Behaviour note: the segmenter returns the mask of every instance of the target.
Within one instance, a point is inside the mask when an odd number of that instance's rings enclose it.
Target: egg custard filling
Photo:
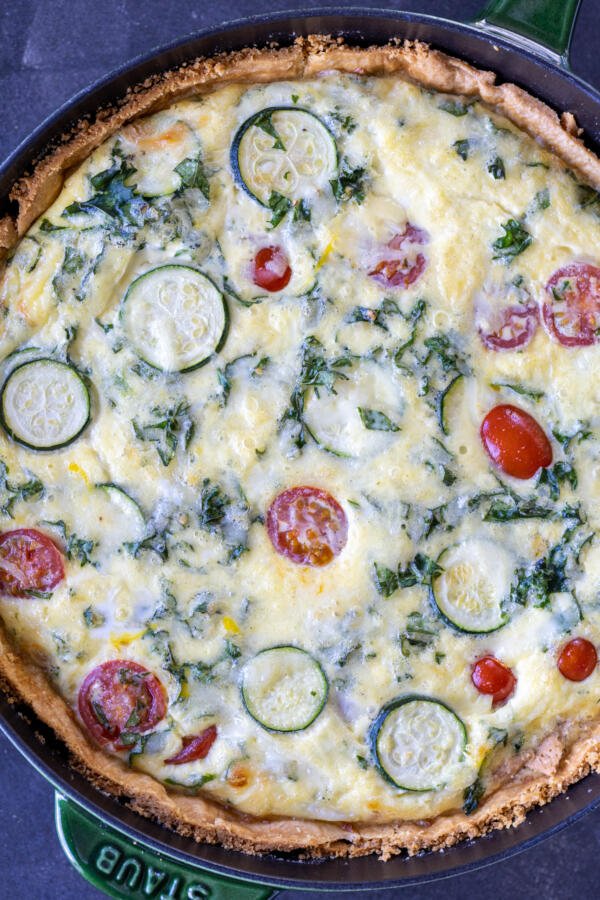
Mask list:
[[[337,73],[306,80],[226,85],[121,127],[69,175],[55,200],[15,247],[0,282],[1,325],[0,420],[0,617],[15,647],[44,671],[92,746],[164,785],[172,796],[204,798],[255,817],[377,824],[473,813],[567,724],[576,735],[598,716],[600,617],[600,388],[600,240],[598,195],[544,147],[481,102],[426,90],[398,77]]]

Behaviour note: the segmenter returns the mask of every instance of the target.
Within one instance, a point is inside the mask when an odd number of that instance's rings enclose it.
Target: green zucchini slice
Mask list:
[[[510,552],[496,542],[486,539],[474,538],[452,546],[442,552],[436,561],[443,570],[432,578],[431,596],[435,606],[447,624],[459,631],[474,634],[482,634],[494,631],[505,625],[510,619],[504,607],[509,599],[515,568],[515,562]]]
[[[451,433],[453,419],[456,425],[456,419],[455,414],[457,405],[463,400],[464,374],[458,374],[450,383],[440,396],[438,412],[439,422],[443,434],[447,436]]]
[[[371,726],[370,735],[371,748],[376,766],[383,777],[394,786],[402,790],[420,792],[439,790],[452,780],[454,772],[462,762],[467,741],[467,733],[464,723],[448,705],[434,698],[418,695],[407,695],[393,700],[382,708]]]
[[[228,309],[223,295],[208,277],[191,266],[182,264],[166,264],[150,270],[139,276],[130,284],[122,303],[120,314],[125,333],[138,356],[152,367],[165,372],[189,372],[207,363],[211,357],[223,347],[228,330]]]
[[[247,193],[264,206],[268,206],[270,197],[274,192],[292,201],[309,200],[316,195],[331,190],[330,182],[336,178],[339,163],[336,141],[331,131],[316,115],[303,108],[276,106],[263,109],[246,120],[235,134],[231,149],[231,165],[235,178]]]
[[[241,692],[244,705],[250,716],[266,730],[278,732],[295,732],[304,730],[315,721],[325,706],[328,694],[328,680],[319,662],[303,649],[290,645],[281,645],[262,650],[245,665],[242,676]]]
[[[340,370],[348,376],[336,382],[334,394],[324,390],[310,393],[305,402],[304,421],[315,441],[323,449],[341,457],[354,457],[362,459],[374,456],[389,449],[396,440],[400,429],[401,405],[398,398],[399,390],[379,364],[371,361],[361,361],[360,365],[346,370]]]
[[[110,553],[118,551],[125,543],[142,540],[146,532],[145,517],[138,503],[122,488],[111,482],[97,484],[86,500],[86,517],[88,521],[88,535],[98,542],[105,552]]]
[[[71,444],[83,431],[90,422],[90,397],[88,389],[81,375],[69,364],[49,358],[38,358],[19,365],[10,372],[1,390],[0,411],[3,426],[9,435],[20,444],[34,450],[54,450]]]

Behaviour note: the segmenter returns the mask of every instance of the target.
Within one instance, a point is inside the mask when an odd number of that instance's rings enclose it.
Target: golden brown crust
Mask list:
[[[123,800],[134,810],[198,841],[221,844],[226,847],[252,853],[301,850],[308,856],[359,856],[377,852],[384,860],[404,850],[411,854],[427,849],[447,848],[463,840],[474,838],[497,828],[514,826],[523,821],[528,809],[548,802],[591,771],[600,771],[600,719],[578,725],[565,725],[542,741],[537,749],[523,753],[495,772],[490,779],[491,792],[473,815],[467,816],[461,810],[424,822],[398,822],[386,824],[342,824],[284,818],[274,819],[254,819],[199,796],[192,797],[169,792],[151,776],[127,768],[124,763],[92,745],[67,704],[50,685],[41,669],[15,652],[4,629],[0,625],[0,675],[70,749],[75,766],[102,790]]]
[[[100,788],[126,801],[133,809],[199,841],[211,842],[252,853],[301,850],[310,856],[357,856],[376,852],[385,859],[405,849],[410,855],[425,849],[440,849],[498,828],[519,824],[531,807],[547,802],[592,770],[600,770],[600,719],[579,726],[565,725],[543,741],[536,750],[520,754],[491,776],[489,795],[471,817],[458,810],[426,822],[397,822],[389,824],[345,824],[289,819],[252,819],[204,798],[171,793],[150,776],[134,771],[90,743],[72,711],[48,682],[42,670],[16,653],[0,624],[0,676],[69,747],[75,764]],[[93,122],[82,121],[37,163],[33,172],[17,181],[9,196],[17,205],[17,215],[0,219],[0,259],[60,192],[66,173],[126,123],[184,97],[206,91],[226,82],[263,82],[287,79],[311,78],[332,70],[375,75],[396,74],[431,89],[480,99],[546,145],[595,187],[600,188],[600,160],[582,144],[574,117],[568,112],[559,117],[554,111],[513,84],[495,85],[495,74],[482,71],[420,43],[407,42],[363,49],[348,47],[342,41],[320,36],[298,39],[289,49],[252,49],[198,60],[132,88],[114,108],[101,111]]]
[[[332,70],[370,75],[400,75],[429,89],[476,98],[498,111],[554,152],[584,179],[600,190],[600,160],[583,144],[574,116],[569,112],[557,113],[519,87],[508,83],[497,85],[495,73],[480,70],[459,59],[449,56],[422,43],[406,41],[361,49],[348,46],[340,39],[314,35],[299,39],[289,48],[247,49],[210,58],[200,58],[131,88],[115,107],[100,111],[93,122],[81,119],[68,134],[61,136],[56,146],[37,162],[32,173],[18,180],[8,195],[17,205],[18,213],[0,219],[0,259],[60,193],[65,174],[120,128],[137,117],[147,114],[189,95],[207,92],[219,84],[235,82],[250,83],[314,77]]]

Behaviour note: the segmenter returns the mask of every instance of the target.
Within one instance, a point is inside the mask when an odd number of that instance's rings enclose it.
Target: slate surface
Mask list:
[[[302,8],[306,11],[324,8],[311,0],[269,3],[264,0],[232,0],[226,5],[179,0],[175,3],[151,0],[5,0],[0,5],[0,94],[1,100],[0,160],[4,159],[45,116],[82,88],[134,56],[205,27],[257,12]],[[0,896],[43,900],[90,900],[103,896],[81,880],[62,854],[54,830],[52,789],[10,745],[4,737],[0,736]],[[537,895],[552,900],[598,896],[597,855],[600,851],[600,809],[573,826],[523,854],[490,868],[419,889],[381,891],[377,900],[388,900],[401,894],[414,900],[461,900],[474,897],[506,900]],[[600,84],[600,56],[597,51],[600,27],[597,0],[584,0],[573,43],[572,62],[574,71],[596,85]],[[362,2],[363,7],[387,6],[465,20],[481,8],[478,0],[433,0],[390,2]],[[283,900],[314,900],[323,894],[283,892]],[[343,896],[356,900],[365,893],[350,893]]]

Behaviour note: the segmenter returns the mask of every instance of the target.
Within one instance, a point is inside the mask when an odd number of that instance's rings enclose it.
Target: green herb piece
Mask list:
[[[340,168],[340,172],[337,178],[330,181],[331,188],[335,199],[341,202],[353,201],[360,204],[364,201],[367,182],[367,170],[363,167],[349,168],[345,160]]]
[[[0,515],[12,518],[15,504],[19,502],[42,497],[44,490],[44,484],[36,477],[32,477],[25,481],[19,484],[15,484],[8,481],[9,470],[4,461],[0,460]]]
[[[234,660],[240,658],[242,654],[242,652],[238,645],[237,645],[229,639],[226,639],[225,643],[226,651],[227,656]]]
[[[276,228],[287,214],[292,206],[292,201],[288,198],[276,191],[272,191],[268,201],[268,207],[272,212],[272,216],[269,223],[269,228],[272,229]]]
[[[344,130],[349,134],[356,130],[358,124],[351,114],[347,114],[345,115],[337,110],[331,113],[331,118],[337,122],[341,127]]]
[[[114,325],[109,323],[107,324],[101,322],[99,318],[95,317],[94,320],[96,324],[100,327],[105,334],[106,334],[114,329]]]
[[[501,157],[497,156],[488,163],[487,170],[493,177],[494,179],[499,180],[505,179],[505,168],[504,163]]]
[[[304,199],[295,201],[292,219],[294,223],[303,221],[307,222],[311,221],[312,212],[310,207]]]
[[[193,158],[188,157],[176,166],[174,170],[181,178],[181,186],[180,190],[195,188],[200,190],[206,200],[209,200],[210,191],[209,180],[200,155]]]
[[[525,229],[521,222],[511,218],[501,226],[505,234],[492,243],[492,248],[495,252],[493,259],[499,259],[510,263],[517,256],[526,250],[531,244],[533,239],[529,232]]]
[[[574,491],[577,487],[578,483],[578,478],[576,470],[569,461],[559,461],[554,466],[542,469],[537,482],[538,486],[544,485],[548,487],[551,499],[555,501],[559,499],[561,485],[566,482]]]
[[[369,430],[396,432],[400,431],[399,426],[392,422],[387,415],[380,411],[358,407],[358,412],[365,428]]]
[[[536,518],[543,519],[554,518],[555,510],[537,503],[535,498],[520,498],[516,500],[512,497],[498,498],[493,500],[483,518],[484,521],[500,523],[504,523],[519,520]]]
[[[470,151],[470,143],[469,139],[460,139],[453,143],[452,147],[461,159],[465,161],[468,159]]]
[[[189,404],[181,400],[178,404],[168,407],[154,407],[151,412],[158,420],[140,427],[134,419],[132,423],[136,437],[142,441],[153,443],[163,465],[168,466],[175,456],[178,446],[182,446],[186,451],[191,441],[196,427],[189,413]]]
[[[65,554],[69,560],[79,561],[81,567],[88,564],[94,566],[98,564],[90,558],[94,550],[98,545],[98,542],[94,540],[80,537],[74,532],[70,532],[63,519],[55,521],[44,521],[44,524],[56,528],[59,532],[65,544]]]
[[[85,623],[88,628],[94,628],[102,626],[105,622],[105,616],[90,605],[83,612],[83,618]]]
[[[163,561],[167,561],[169,554],[168,538],[170,534],[168,527],[161,530],[156,529],[139,541],[127,542],[124,545],[125,549],[136,559],[144,552],[153,552]]]
[[[389,331],[385,321],[385,313],[383,309],[377,309],[361,306],[355,306],[348,314],[344,321],[349,324],[359,322],[364,322],[375,325],[385,331]]]
[[[118,231],[125,237],[129,237],[150,218],[156,218],[156,213],[144,198],[135,194],[135,186],[125,184],[134,174],[136,170],[125,158],[121,151],[114,148],[112,166],[90,178],[91,186],[97,193],[85,201],[77,201],[71,204],[61,214],[67,218],[81,213],[96,215],[100,213]]]
[[[424,340],[424,345],[428,351],[427,355],[422,361],[426,366],[432,356],[437,358],[441,365],[444,372],[455,372],[459,374],[466,374],[469,370],[465,359],[463,355],[455,346],[447,335],[438,333]]]
[[[577,186],[577,198],[578,204],[581,209],[587,209],[596,215],[600,216],[600,193],[589,185],[579,184]]]
[[[430,585],[432,578],[443,570],[434,560],[422,553],[417,553],[412,561],[403,569],[399,566],[396,572],[378,563],[374,563],[374,573],[375,585],[379,593],[386,598],[390,597],[397,589],[411,587],[419,584]]]
[[[460,117],[464,116],[468,113],[470,104],[466,104],[459,100],[455,101],[451,100],[443,100],[438,106],[438,108],[456,117]]]
[[[418,299],[408,314],[409,315],[403,317],[412,324],[412,328],[410,336],[404,343],[399,346],[394,355],[394,361],[396,366],[403,367],[403,357],[405,352],[414,346],[417,337],[420,324],[426,310],[426,302],[422,299]]]
[[[368,762],[366,758],[363,756],[358,754],[357,753],[356,760],[358,764],[361,769],[366,770],[368,769]]]
[[[548,188],[545,188],[537,192],[532,202],[531,206],[532,212],[546,210],[550,205],[550,194]]]
[[[415,611],[408,614],[406,629],[400,636],[401,651],[404,657],[408,657],[413,650],[421,650],[431,646],[440,631],[431,620],[425,619],[421,612]]]
[[[285,151],[286,149],[281,139],[272,122],[273,110],[265,110],[253,120],[253,125],[264,131],[274,139],[273,148]]]
[[[490,385],[493,389],[499,389],[503,388],[508,389],[520,395],[525,396],[535,402],[537,402],[545,396],[545,392],[517,383],[497,382]]]
[[[554,546],[545,557],[539,558],[530,568],[519,568],[516,573],[516,582],[511,591],[511,600],[516,603],[541,608],[548,606],[550,599],[550,594],[568,590],[568,579],[566,571],[570,555],[564,542]]]

